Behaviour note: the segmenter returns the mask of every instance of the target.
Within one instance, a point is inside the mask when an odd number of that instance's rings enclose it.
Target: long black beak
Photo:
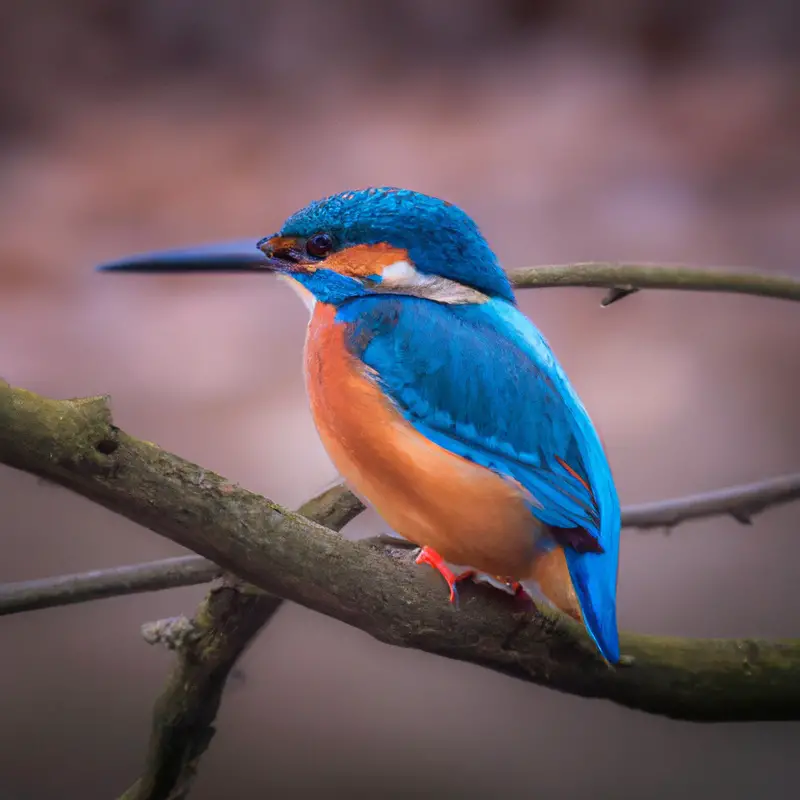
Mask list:
[[[258,246],[264,239],[253,239],[223,242],[186,248],[140,254],[102,264],[97,267],[97,271],[155,273],[222,272],[237,273],[259,271],[269,271],[274,268],[274,260],[267,257]]]

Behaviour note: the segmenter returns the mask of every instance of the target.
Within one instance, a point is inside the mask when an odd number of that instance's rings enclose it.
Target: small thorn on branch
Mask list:
[[[604,297],[601,301],[601,307],[607,307],[616,302],[640,291],[638,288],[628,285],[626,286],[618,286],[610,288]]]

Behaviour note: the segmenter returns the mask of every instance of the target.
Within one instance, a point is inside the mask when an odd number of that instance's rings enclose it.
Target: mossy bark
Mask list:
[[[187,795],[196,772],[199,760],[209,745],[215,732],[214,724],[228,676],[241,655],[281,606],[283,600],[229,575],[209,590],[190,623],[190,633],[178,649],[177,661],[155,706],[148,752],[142,776],[122,795],[121,800],[179,800]],[[340,529],[364,508],[351,493],[338,486],[312,499],[300,509],[302,514],[335,530]]]
[[[330,530],[149,443],[131,437],[114,426],[105,398],[54,402],[6,385],[0,387],[0,461],[60,484],[195,551],[264,590],[353,625],[392,645],[411,647],[473,663],[572,694],[610,700],[632,708],[679,719],[701,721],[800,720],[800,641],[696,640],[629,634],[621,636],[626,663],[613,669],[599,658],[580,627],[557,614],[523,612],[502,594],[483,587],[464,587],[460,610],[450,606],[439,585],[426,580],[426,571],[415,568],[408,553],[341,538]]]

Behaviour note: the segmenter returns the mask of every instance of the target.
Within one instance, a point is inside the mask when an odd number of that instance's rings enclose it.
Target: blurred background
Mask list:
[[[12,383],[58,398],[110,392],[119,425],[287,505],[295,505],[336,480],[312,427],[302,386],[301,352],[307,312],[285,288],[262,276],[197,277],[103,276],[91,271],[96,262],[143,250],[269,233],[308,200],[348,188],[391,183],[446,197],[474,216],[507,267],[604,259],[742,266],[800,274],[800,6],[793,0],[650,0],[389,0],[291,1],[3,0],[0,11],[0,374]],[[201,767],[192,798],[404,797],[674,798],[796,797],[800,724],[698,726],[654,718],[599,702],[564,696],[471,666],[386,647],[351,629],[295,606],[285,606],[247,654],[225,698],[215,740]],[[596,289],[527,291],[520,303],[546,334],[602,431],[624,503],[654,500],[800,469],[800,313],[789,302],[652,291],[601,310]],[[205,590],[198,587],[0,619],[0,799],[113,798],[136,778],[143,760],[152,709],[173,656],[141,640],[141,622],[192,611]],[[673,534],[623,532],[619,623],[630,630],[692,636],[800,636],[800,504],[765,513],[748,529],[727,518],[679,527]],[[179,554],[180,548],[63,490],[0,467],[0,580],[19,580]],[[349,527],[352,537],[384,530],[370,512]]]

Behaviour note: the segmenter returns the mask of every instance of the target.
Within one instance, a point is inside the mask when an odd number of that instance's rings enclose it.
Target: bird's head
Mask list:
[[[314,202],[290,216],[277,233],[250,244],[223,245],[140,256],[107,265],[102,269],[133,271],[274,271],[301,285],[312,300],[338,305],[360,295],[389,293],[418,296],[446,303],[476,303],[495,297],[515,302],[510,282],[474,221],[455,205],[430,196],[398,188],[373,188],[337,194]]]

